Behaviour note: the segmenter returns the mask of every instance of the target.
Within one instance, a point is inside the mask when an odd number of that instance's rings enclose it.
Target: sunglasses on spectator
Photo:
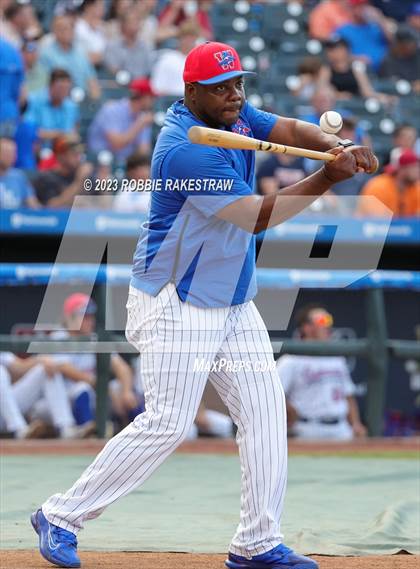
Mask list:
[[[319,327],[324,328],[329,328],[333,326],[333,319],[332,315],[326,312],[318,314],[317,314],[311,317],[311,323],[314,324]]]

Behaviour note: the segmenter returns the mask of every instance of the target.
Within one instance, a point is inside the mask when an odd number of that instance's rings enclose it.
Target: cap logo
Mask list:
[[[229,69],[233,70],[235,67],[235,58],[231,50],[225,50],[218,52],[214,53],[214,57],[215,57],[219,65],[224,71],[228,71]]]

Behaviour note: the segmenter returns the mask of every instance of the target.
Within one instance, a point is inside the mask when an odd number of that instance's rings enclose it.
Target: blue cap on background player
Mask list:
[[[243,71],[239,56],[235,49],[230,45],[218,42],[206,42],[192,49],[186,58],[183,75],[183,79],[185,83],[197,82],[204,85],[215,84],[242,75],[255,75],[255,72]]]

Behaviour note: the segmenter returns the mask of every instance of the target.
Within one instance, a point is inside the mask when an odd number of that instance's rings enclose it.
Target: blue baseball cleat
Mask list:
[[[313,560],[307,557],[298,554],[281,543],[273,549],[263,554],[254,556],[250,559],[230,553],[229,554],[225,564],[228,569],[319,569],[318,564]]]
[[[56,566],[68,568],[77,568],[81,566],[80,560],[77,554],[77,540],[75,534],[70,532],[50,523],[44,515],[41,509],[39,509],[31,515],[31,523],[34,529],[39,536],[39,549],[42,556],[47,560]]]

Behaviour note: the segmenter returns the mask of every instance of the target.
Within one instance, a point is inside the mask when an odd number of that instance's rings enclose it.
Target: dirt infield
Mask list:
[[[224,569],[225,555],[199,555],[174,553],[142,553],[132,552],[128,553],[104,552],[99,554],[95,552],[81,552],[82,569]],[[402,555],[395,555],[391,556],[349,557],[336,557],[314,556],[320,565],[320,569],[418,569],[420,562],[420,556]],[[41,558],[37,551],[18,551],[2,550],[0,564],[3,569],[46,569],[52,566]]]
[[[305,454],[334,455],[357,455],[394,454],[415,453],[420,451],[420,437],[412,437],[408,438],[386,438],[368,439],[345,442],[320,442],[316,441],[312,442],[289,440],[289,453],[293,455]],[[19,441],[2,439],[0,443],[0,454],[7,455],[42,454],[67,455],[90,455],[98,453],[107,441],[100,439],[65,441],[55,439],[33,440]],[[204,453],[237,454],[237,447],[234,440],[224,440],[208,438],[200,438],[200,439],[182,444],[176,452],[187,453]]]

